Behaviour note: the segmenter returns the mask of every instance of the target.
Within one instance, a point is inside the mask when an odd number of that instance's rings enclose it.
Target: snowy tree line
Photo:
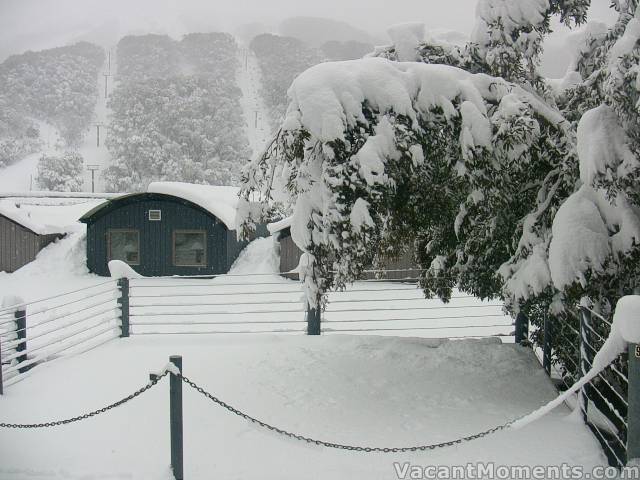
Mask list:
[[[268,205],[280,200],[285,214],[293,214],[292,236],[305,251],[301,265],[309,302],[322,304],[327,288],[339,288],[356,279],[365,267],[383,256],[398,256],[411,245],[424,272],[420,281],[426,295],[449,299],[455,287],[483,298],[503,298],[511,312],[523,311],[540,327],[548,314],[577,326],[567,311],[582,300],[607,314],[620,296],[639,288],[640,198],[637,181],[640,170],[640,11],[636,0],[612,2],[620,17],[612,29],[583,27],[584,46],[562,83],[546,81],[538,72],[542,44],[554,15],[568,26],[583,25],[589,0],[480,0],[476,30],[470,42],[462,47],[422,39],[419,25],[406,25],[391,32],[395,45],[376,51],[376,58],[313,67],[298,77],[290,88],[287,115],[270,149],[246,169],[244,177],[244,226],[248,228],[265,212],[248,202],[257,192]]]
[[[80,142],[84,132],[92,117],[97,95],[97,77],[104,58],[104,52],[100,47],[84,42],[75,45],[11,56],[0,65],[0,167],[9,165],[25,156],[38,150],[41,144],[39,137],[38,120],[47,122],[57,128],[68,148],[75,148]]]
[[[113,191],[128,191],[143,190],[151,181],[170,180],[212,184],[232,184],[238,181],[240,169],[250,157],[239,100],[241,96],[235,77],[238,68],[237,45],[231,35],[219,33],[188,34],[179,42],[162,35],[131,36],[123,38],[118,45],[118,82],[109,103],[113,113],[106,143],[114,160],[112,166],[105,171],[106,187]]]
[[[261,93],[269,110],[272,124],[279,124],[284,117],[288,102],[287,97],[287,90],[296,77],[309,68],[325,61],[332,61],[347,60],[359,58],[373,50],[373,46],[362,42],[354,41],[329,41],[317,48],[312,47],[303,41],[296,38],[269,34],[263,34],[255,37],[251,42],[250,47],[257,57],[261,72],[263,86]]]

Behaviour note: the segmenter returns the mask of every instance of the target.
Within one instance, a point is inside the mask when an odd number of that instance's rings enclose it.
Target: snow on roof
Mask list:
[[[0,214],[21,225],[38,235],[59,234],[69,233],[77,230],[79,224],[77,219],[84,213],[97,205],[100,201],[90,201],[74,205],[34,205],[22,204],[19,208],[15,201],[9,200],[0,200]]]
[[[236,223],[235,223],[239,197],[240,188],[229,186],[216,186],[193,184],[177,182],[154,182],[149,185],[147,191],[150,193],[155,193],[169,195],[185,199],[199,206],[219,218],[226,226],[230,230],[236,230]]]
[[[293,215],[272,223],[268,224],[267,227],[268,230],[272,235],[291,227],[293,220]]]

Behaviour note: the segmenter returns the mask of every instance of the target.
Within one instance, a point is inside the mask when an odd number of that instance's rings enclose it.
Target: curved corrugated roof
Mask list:
[[[122,195],[114,199],[108,200],[88,212],[79,219],[84,223],[90,223],[127,203],[147,199],[170,199],[191,205],[204,211],[217,218],[230,230],[235,230],[235,220],[239,188],[233,187],[223,187],[187,184],[176,182],[159,182],[150,184],[147,192]]]

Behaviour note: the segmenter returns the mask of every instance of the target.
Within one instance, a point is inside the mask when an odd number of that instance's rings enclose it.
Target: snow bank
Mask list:
[[[175,182],[156,182],[149,185],[147,191],[150,193],[156,193],[170,195],[185,199],[203,208],[211,213],[221,220],[229,230],[235,230],[236,226],[235,222],[238,205],[239,196],[239,188],[230,186],[217,186],[203,185]]]
[[[113,260],[108,262],[108,267],[111,277],[118,280],[123,278],[132,279],[139,278],[143,278],[143,276],[139,274],[125,262],[118,260]]]

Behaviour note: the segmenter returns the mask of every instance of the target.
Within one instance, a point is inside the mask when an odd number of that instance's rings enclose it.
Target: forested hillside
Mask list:
[[[107,141],[114,163],[105,173],[107,188],[113,191],[130,191],[143,189],[152,181],[171,180],[213,184],[232,184],[237,181],[241,167],[249,157],[248,143],[244,131],[244,120],[239,102],[242,93],[236,85],[235,75],[238,68],[237,45],[231,35],[219,33],[186,35],[180,43],[166,36],[153,35],[124,37],[118,44],[118,84],[109,103],[113,113]]]
[[[291,37],[285,37],[269,34],[265,34],[255,37],[249,46],[255,53],[261,70],[263,86],[262,94],[271,116],[271,123],[278,124],[283,118],[288,103],[286,93],[293,80],[301,73],[314,65],[321,63],[324,57],[320,51],[310,47],[301,40]]]
[[[47,122],[58,129],[68,149],[76,147],[80,141],[84,130],[91,121],[97,95],[97,78],[100,68],[104,61],[104,50],[94,45],[83,42],[74,45],[36,52],[30,52],[10,57],[0,65],[0,167],[6,166],[37,150],[40,144],[38,121]]]

